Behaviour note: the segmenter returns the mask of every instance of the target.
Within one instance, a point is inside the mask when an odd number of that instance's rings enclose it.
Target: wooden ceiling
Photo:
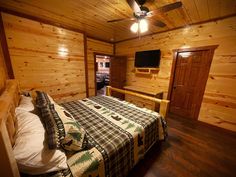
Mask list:
[[[111,42],[115,42],[137,37],[137,34],[130,33],[130,26],[133,22],[127,21],[116,23],[107,23],[108,20],[118,19],[119,18],[132,17],[133,12],[125,0],[0,0],[0,8],[6,12],[16,12],[19,14],[28,15],[42,21],[53,22],[56,24],[69,28],[76,29],[85,33],[89,36],[98,39]],[[149,31],[144,34],[145,35],[165,31],[192,24],[216,19],[236,14],[236,0],[181,0],[183,4],[183,7],[154,17],[151,20],[157,19],[162,21],[168,25],[163,28],[157,27],[150,24]],[[177,1],[175,0],[149,0],[145,5],[151,10]]]

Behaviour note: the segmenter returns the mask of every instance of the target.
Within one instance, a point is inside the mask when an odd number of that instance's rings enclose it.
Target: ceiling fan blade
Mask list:
[[[179,2],[172,3],[164,6],[152,11],[148,12],[147,14],[149,17],[152,16],[162,13],[164,13],[178,8],[182,7],[182,2],[179,1]]]
[[[117,19],[106,21],[109,23],[117,22],[126,21],[132,21],[136,19],[134,18],[120,18],[122,19]]]
[[[152,24],[159,27],[165,27],[167,25],[163,22],[158,20],[155,20],[151,21]]]
[[[127,2],[131,8],[135,13],[142,11],[141,10],[138,4],[135,0],[127,0]]]

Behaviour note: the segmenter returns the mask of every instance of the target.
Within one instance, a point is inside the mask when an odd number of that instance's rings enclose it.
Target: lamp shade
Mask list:
[[[140,33],[144,33],[144,32],[148,31],[148,24],[146,20],[145,19],[141,19],[139,23],[141,24],[139,26],[140,30],[139,28],[140,32]]]
[[[137,33],[138,29],[138,25],[139,26],[137,22],[136,22],[132,24],[130,28],[130,29],[133,33]]]
[[[133,33],[137,33],[139,30],[140,33],[144,33],[144,32],[148,31],[148,24],[146,20],[144,19],[143,19],[139,20],[139,21],[132,24],[130,28],[130,29]]]

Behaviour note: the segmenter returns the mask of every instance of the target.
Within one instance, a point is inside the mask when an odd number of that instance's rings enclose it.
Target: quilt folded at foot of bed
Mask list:
[[[127,176],[128,173],[133,167],[144,155],[148,150],[156,141],[165,139],[166,133],[166,124],[164,119],[157,113],[143,108],[139,108],[125,101],[120,101],[116,98],[104,96],[98,96],[89,98],[78,101],[74,101],[60,104],[71,113],[74,117],[86,131],[86,135],[88,146],[89,148],[75,154],[68,159],[68,164],[73,175],[77,177],[84,176],[99,177],[106,176],[113,176],[122,177]]]

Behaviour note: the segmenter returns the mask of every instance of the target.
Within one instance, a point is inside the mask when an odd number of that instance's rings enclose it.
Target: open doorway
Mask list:
[[[104,54],[95,54],[95,79],[96,77],[95,82],[96,82],[95,85],[96,91],[95,89],[96,95],[105,95],[106,93],[106,85],[107,87],[110,83],[110,64],[111,58],[112,56]]]

